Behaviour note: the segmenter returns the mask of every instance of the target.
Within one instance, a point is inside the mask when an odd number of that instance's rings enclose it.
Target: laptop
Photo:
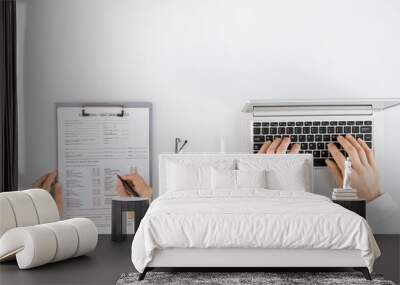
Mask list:
[[[314,188],[317,193],[329,196],[334,185],[333,180],[327,172],[325,160],[331,158],[327,148],[327,143],[334,143],[346,157],[347,154],[337,141],[337,136],[350,134],[365,141],[375,153],[378,164],[383,163],[383,110],[400,104],[400,99],[335,99],[333,100],[252,100],[247,102],[242,111],[251,114],[252,118],[250,124],[251,152],[257,153],[265,141],[277,138],[289,137],[293,143],[300,144],[300,153],[308,153],[313,155],[315,175]]]

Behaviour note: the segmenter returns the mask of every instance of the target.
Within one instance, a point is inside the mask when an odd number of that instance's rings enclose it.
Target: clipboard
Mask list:
[[[56,111],[57,131],[57,159],[58,175],[63,191],[64,218],[85,217],[92,219],[98,228],[100,234],[111,234],[111,204],[112,198],[118,196],[114,189],[117,178],[116,174],[123,175],[137,168],[140,174],[151,187],[152,183],[152,104],[148,102],[126,102],[122,103],[56,103],[55,107]],[[133,230],[133,226],[128,228]]]

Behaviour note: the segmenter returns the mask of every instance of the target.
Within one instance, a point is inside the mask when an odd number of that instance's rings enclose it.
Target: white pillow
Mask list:
[[[308,184],[306,180],[306,176],[304,175],[304,171],[303,167],[293,167],[289,173],[284,172],[276,170],[271,170],[267,172],[268,188],[274,190],[302,191],[305,192],[307,191],[306,185]]]
[[[238,170],[236,171],[237,179],[237,188],[266,188],[267,184],[266,172],[263,168],[263,170],[259,170],[253,169],[255,170]]]
[[[311,169],[309,169],[308,165],[302,157],[297,158],[290,155],[262,156],[260,155],[259,157],[238,159],[238,169],[247,171],[266,170],[267,189],[276,190],[303,191],[311,191],[312,187],[312,182],[310,178]]]
[[[211,168],[207,166],[200,166],[186,165],[178,163],[170,162],[168,168],[167,189],[171,191],[180,191],[198,189],[211,189],[211,173],[210,175]]]
[[[236,189],[236,172],[235,170],[227,169],[221,169],[211,168],[211,189],[214,190],[227,189],[232,190]]]

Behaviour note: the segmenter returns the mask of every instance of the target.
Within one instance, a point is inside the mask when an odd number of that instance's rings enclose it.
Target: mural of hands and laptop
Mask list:
[[[380,206],[374,207],[368,218],[378,224],[385,214],[385,210],[390,207],[389,213],[395,212],[397,207],[395,202],[389,194],[384,195],[380,179],[380,171],[376,158],[374,147],[376,141],[382,141],[382,138],[376,139],[374,129],[379,127],[382,123],[373,116],[365,114],[364,110],[357,116],[342,116],[338,114],[336,109],[332,106],[333,113],[327,110],[327,115],[314,116],[316,110],[307,111],[293,117],[291,105],[290,104],[279,111],[275,105],[270,105],[272,109],[251,118],[250,135],[247,139],[251,142],[252,152],[260,155],[277,154],[312,154],[314,162],[314,166],[317,170],[315,180],[326,184],[326,179],[318,177],[321,170],[329,174],[330,180],[335,182],[337,188],[330,192],[320,193],[326,195],[332,194],[332,199],[355,200],[364,200],[369,204],[374,202]],[[114,177],[113,193],[122,197],[138,196],[151,199],[154,195],[150,184],[136,168],[128,167],[132,170],[128,173],[118,173]],[[61,183],[57,181],[57,171],[52,171],[39,178],[32,186],[45,189],[52,194],[62,214],[63,207]],[[175,138],[175,153],[181,152],[183,148],[191,143],[184,139],[179,148],[180,138]],[[260,106],[259,101],[246,103],[245,111],[250,113]],[[346,111],[350,111],[351,104],[342,108]],[[383,196],[387,197],[384,202],[377,202]],[[310,103],[313,109],[319,110],[320,106],[314,106]],[[304,101],[301,106],[306,107],[308,101]],[[389,102],[389,107],[395,105],[395,102]],[[348,170],[346,173],[346,162],[348,162]],[[224,145],[219,148],[225,148],[225,140]],[[346,192],[340,191],[345,188]]]

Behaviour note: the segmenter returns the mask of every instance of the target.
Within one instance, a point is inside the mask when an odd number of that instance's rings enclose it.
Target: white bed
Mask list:
[[[160,156],[159,181],[160,197],[153,202],[141,223],[135,236],[132,246],[132,261],[137,270],[142,273],[141,279],[149,268],[161,267],[351,267],[364,269],[363,274],[368,278],[374,262],[380,253],[367,222],[360,216],[333,203],[328,198],[312,193],[312,157],[308,155],[274,155],[268,156],[241,154],[169,154]],[[260,182],[265,180],[265,185],[261,187]],[[229,181],[233,177],[233,186]]]

